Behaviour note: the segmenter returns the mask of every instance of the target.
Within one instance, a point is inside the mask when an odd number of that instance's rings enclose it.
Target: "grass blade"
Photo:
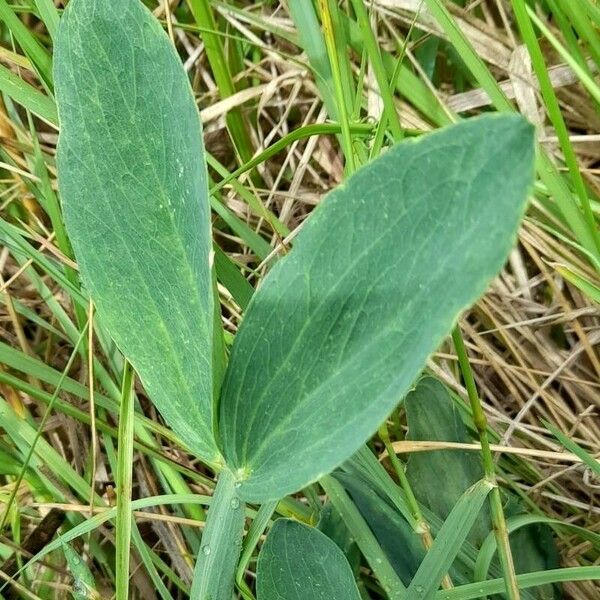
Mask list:
[[[600,579],[600,566],[584,566],[549,570],[525,574],[517,576],[517,582],[520,589],[524,589],[556,583]],[[504,591],[504,582],[501,578],[457,587],[451,590],[437,592],[434,596],[435,600],[478,600],[488,595],[499,594]]]
[[[58,124],[58,117],[56,107],[53,100],[35,88],[13,73],[3,65],[0,65],[0,92],[4,93],[11,97],[14,101],[28,109],[34,114],[49,124],[56,128]]]
[[[479,515],[487,496],[493,488],[492,484],[486,480],[481,480],[464,493],[450,513],[436,537],[433,545],[427,554],[411,583],[407,591],[407,596],[412,600],[430,600],[434,598],[444,575],[448,572],[462,545]]]
[[[338,481],[330,476],[325,476],[319,482],[327,494],[331,502],[340,514],[362,553],[385,591],[391,600],[402,600],[407,597],[405,587],[391,565],[372,532],[355,505]]]

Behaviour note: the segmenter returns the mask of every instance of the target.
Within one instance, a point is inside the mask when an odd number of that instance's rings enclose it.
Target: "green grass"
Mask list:
[[[50,0],[0,1],[2,44],[0,127],[2,174],[0,180],[1,295],[2,339],[0,343],[0,571],[11,556],[18,557],[16,597],[68,598],[79,580],[92,581],[99,598],[187,598],[215,478],[214,464],[199,461],[163,422],[138,384],[130,395],[122,374],[132,374],[102,323],[94,318],[91,354],[87,348],[89,300],[80,283],[62,217],[56,185],[55,141],[58,123],[52,76],[53,42],[61,12]],[[499,488],[490,492],[502,562],[492,562],[485,583],[462,581],[442,563],[437,579],[449,576],[435,598],[463,599],[502,593],[507,579],[522,597],[535,598],[535,585],[562,580],[569,597],[583,600],[598,594],[600,552],[593,523],[599,507],[588,484],[597,472],[598,431],[591,412],[599,393],[597,345],[600,269],[598,155],[596,144],[575,142],[572,137],[597,134],[600,93],[596,77],[600,61],[599,12],[592,0],[532,2],[505,3],[515,40],[526,47],[541,88],[536,96],[556,145],[540,143],[535,197],[523,229],[518,257],[514,255],[501,283],[467,315],[462,332],[464,346],[459,353],[446,341],[429,366],[457,391],[455,401],[474,440],[483,438],[483,462],[488,479],[522,497],[529,519],[546,519],[556,538],[561,562],[526,575],[511,572]],[[508,78],[507,69],[486,62],[457,24],[460,10],[448,0],[423,0],[443,35],[437,36],[417,13],[383,9],[388,3],[314,1],[172,1],[172,19],[165,19],[163,1],[146,4],[172,25],[177,52],[184,63],[203,40],[204,51],[190,62],[189,75],[200,109],[254,86],[267,85],[263,94],[236,105],[205,125],[219,296],[227,351],[256,285],[289,244],[317,200],[342,179],[407,135],[414,137],[474,113],[454,114],[445,105],[448,95],[483,88],[492,102],[479,112],[519,110],[498,84]],[[360,589],[372,598],[406,597],[404,585],[373,524],[338,479],[328,477],[319,486],[280,501],[246,508],[246,536],[236,575],[236,595],[254,600],[257,556],[273,520],[285,515],[315,526],[329,501],[350,527],[356,544],[348,551]],[[412,490],[399,461],[383,466],[367,458],[347,467],[352,478],[363,476],[411,531],[422,521],[431,527],[432,553],[444,522]],[[485,451],[485,438],[495,444],[530,397],[540,395],[507,444],[571,452],[572,462],[546,461]],[[51,505],[59,505],[67,520],[34,564],[18,549]],[[406,433],[406,414],[401,404],[368,446],[377,456]],[[472,22],[513,49],[492,1],[470,11]],[[476,544],[451,539],[451,554],[474,569],[480,556]],[[571,67],[578,84],[553,89],[548,68],[562,62]],[[434,64],[415,65],[419,44],[438,40]],[[294,74],[272,90],[268,81],[286,71]],[[379,95],[381,108],[370,111],[367,99]],[[93,576],[76,568],[78,557]],[[70,543],[74,554],[63,551],[62,542]],[[505,517],[509,533],[515,517]],[[92,439],[98,463],[92,465]],[[90,498],[98,514],[90,517]],[[271,144],[262,141],[275,130]]]

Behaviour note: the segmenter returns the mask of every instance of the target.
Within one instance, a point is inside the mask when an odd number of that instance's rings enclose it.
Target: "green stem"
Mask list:
[[[245,518],[244,513],[244,505],[238,497],[234,476],[228,469],[224,469],[219,475],[202,536],[200,552],[196,564],[190,596],[190,600],[231,600],[232,596],[237,563],[240,555]]]
[[[520,596],[512,555],[500,491],[498,486],[492,452],[490,446],[487,428],[488,424],[478,393],[465,345],[458,325],[451,334],[455,346],[460,367],[468,394],[474,424],[480,441],[482,458],[485,476],[494,486],[490,494],[490,503],[493,526],[497,542],[499,556],[503,572],[508,600],[518,600]]]
[[[116,600],[128,600],[130,551],[132,528],[132,519],[131,498],[133,479],[133,463],[134,403],[133,385],[134,373],[130,364],[126,360],[124,367],[121,394],[121,404],[119,414],[117,481],[116,547]]]
[[[433,542],[430,525],[424,517],[405,472],[404,466],[395,452],[388,433],[387,424],[383,423],[379,430],[379,435],[384,444],[393,467],[398,477],[401,486],[405,494],[407,504],[416,523],[415,532],[421,537],[422,543],[426,551],[431,549]],[[453,587],[452,580],[448,574],[442,579],[442,588],[449,589]]]
[[[210,189],[211,196],[234,180],[272,157],[296,141],[316,135],[337,134],[345,128],[342,124],[332,123],[326,123],[322,124],[313,124],[298,128],[276,141],[270,146],[233,172],[225,177]],[[367,136],[372,134],[373,130],[373,125],[366,124],[355,124],[349,127],[349,131],[360,135]]]

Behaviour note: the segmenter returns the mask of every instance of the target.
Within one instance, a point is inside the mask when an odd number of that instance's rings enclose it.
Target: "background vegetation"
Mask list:
[[[498,478],[533,515],[550,518],[561,567],[590,567],[599,564],[600,467],[596,459],[600,445],[600,359],[597,350],[600,337],[599,130],[600,9],[593,0],[372,0],[300,0],[161,0],[147,3],[170,35],[189,74],[203,120],[213,188],[213,229],[223,317],[230,343],[253,290],[274,260],[289,248],[296,230],[326,191],[391,143],[481,112],[519,110],[537,126],[540,146],[535,196],[506,269],[461,323],[466,349],[490,425]],[[52,93],[52,45],[63,3],[46,0],[0,1],[0,138],[0,577],[6,580],[60,532],[86,521],[85,534],[19,573],[2,594],[23,598],[112,597],[120,571],[114,559],[119,537],[112,524],[116,488],[135,500],[130,594],[138,598],[186,597],[212,483],[212,470],[194,460],[162,423],[138,384],[133,422],[119,428],[120,383],[124,364],[98,323],[78,284],[77,269],[61,219],[54,160],[58,121]],[[406,437],[406,408],[402,405],[370,445],[394,480],[399,472],[386,454],[394,447],[402,461],[432,436]],[[431,358],[428,369],[452,390],[455,404],[468,426],[467,394],[454,347],[450,339]],[[324,491],[316,485],[272,509],[314,523],[323,509]],[[116,446],[133,431],[133,481],[120,482]],[[255,562],[252,545],[244,555],[238,578],[240,594],[252,599]],[[563,583],[565,598],[598,598],[600,585],[592,580]],[[428,489],[442,491],[448,484],[442,464],[426,463]],[[359,555],[356,562],[365,594],[382,597],[371,572]],[[271,514],[258,513],[254,532],[258,540]],[[137,499],[169,494],[162,505]]]

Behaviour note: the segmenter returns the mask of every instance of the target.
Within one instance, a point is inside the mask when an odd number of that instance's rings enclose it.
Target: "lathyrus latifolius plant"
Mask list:
[[[392,147],[326,196],[304,225],[289,255],[277,262],[254,295],[237,334],[225,369],[221,318],[216,318],[207,173],[200,121],[187,77],[170,41],[149,11],[137,0],[72,0],[62,16],[55,49],[55,78],[61,128],[57,161],[64,216],[83,282],[95,304],[100,321],[136,371],[154,405],[191,453],[220,473],[208,517],[192,590],[193,599],[230,599],[244,522],[244,502],[260,504],[294,493],[331,472],[364,444],[416,380],[427,358],[448,333],[462,310],[476,300],[502,265],[512,245],[532,185],[534,150],[532,127],[517,115],[477,118]],[[343,554],[325,535],[297,522],[277,521],[267,539],[258,565],[259,600],[282,598],[359,598],[352,575]],[[330,557],[322,575],[291,569],[294,552]]]

